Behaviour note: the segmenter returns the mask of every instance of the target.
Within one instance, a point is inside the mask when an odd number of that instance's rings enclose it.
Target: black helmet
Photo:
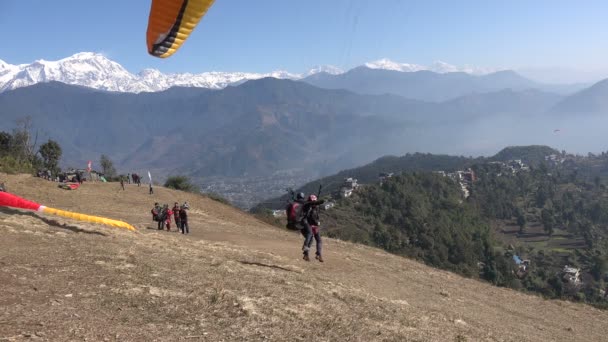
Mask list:
[[[305,194],[301,192],[299,194],[298,192],[296,199],[303,199],[305,198]]]

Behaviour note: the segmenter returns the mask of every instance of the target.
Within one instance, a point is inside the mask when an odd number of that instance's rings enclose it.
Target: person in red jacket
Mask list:
[[[174,220],[176,227],[178,229],[178,233],[180,231],[181,227],[180,210],[181,210],[179,205],[178,202],[175,202],[173,207],[172,210],[174,216]]]
[[[171,217],[172,219],[173,214],[172,210],[168,207],[168,204],[165,204],[166,216],[166,225],[167,231],[170,231]]]

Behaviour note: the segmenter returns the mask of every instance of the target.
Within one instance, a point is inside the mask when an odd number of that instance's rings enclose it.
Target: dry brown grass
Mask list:
[[[55,188],[56,184],[25,176],[1,176],[11,191],[49,206],[125,220],[136,225],[137,233],[12,210],[0,210],[0,340],[99,341],[369,341],[603,341],[608,335],[608,313],[585,305],[559,301],[549,301],[468,279],[375,249],[326,238],[326,264],[301,261],[300,236],[268,226],[244,213],[207,199],[158,187],[154,196],[149,196],[145,187],[128,186],[123,193],[117,184],[86,184],[75,192]],[[155,201],[171,204],[177,200],[190,202],[191,236],[146,228],[154,226],[148,210]]]

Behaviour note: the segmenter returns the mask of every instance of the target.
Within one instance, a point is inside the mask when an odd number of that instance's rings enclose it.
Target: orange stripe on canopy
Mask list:
[[[151,55],[162,58],[168,57],[175,53],[188,37],[201,19],[214,2],[214,0],[153,0],[150,12],[146,38],[148,51]]]

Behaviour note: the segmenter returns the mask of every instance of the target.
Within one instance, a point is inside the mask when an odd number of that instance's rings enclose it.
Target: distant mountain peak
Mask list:
[[[4,60],[0,60],[0,72],[2,72],[9,69],[16,67],[12,65],[3,61]]]
[[[371,62],[365,63],[364,66],[373,69],[379,69],[406,72],[429,71],[437,73],[443,73],[462,72],[475,75],[483,75],[493,73],[500,69],[476,67],[467,65],[460,67],[441,61],[434,61],[431,65],[427,66],[416,64],[396,62],[386,58],[384,58]]]
[[[338,75],[344,73],[344,70],[335,66],[329,65],[320,65],[312,68],[307,72],[304,75],[304,77],[310,76],[319,73],[326,73],[332,75]]]
[[[145,69],[137,74],[132,74],[118,63],[110,59],[103,54],[94,52],[81,52],[56,61],[37,60],[30,64],[12,65],[5,62],[0,63],[0,92],[41,83],[56,81],[72,85],[82,86],[109,91],[137,93],[161,91],[175,86],[190,87],[199,87],[213,89],[220,89],[234,83],[249,79],[256,79],[269,76],[277,78],[287,78],[298,79],[300,75],[279,71],[267,74],[235,72],[207,72],[199,74],[184,73],[180,74],[165,74],[155,69]]]
[[[427,68],[421,65],[405,63],[401,63],[395,62],[389,59],[384,58],[378,60],[366,63],[364,65],[369,68],[374,69],[378,69],[398,71],[405,72],[412,72],[424,70],[427,70]]]
[[[95,52],[80,52],[72,55],[64,59],[82,59],[99,58],[108,59],[104,54]]]
[[[221,89],[229,85],[234,85],[250,80],[268,77],[297,80],[317,74],[338,75],[345,71],[333,65],[319,65],[302,74],[281,70],[265,73],[231,72],[210,71],[197,74],[190,73],[166,74],[154,69],[145,69],[136,74],[131,73],[118,63],[112,60],[102,53],[94,52],[80,52],[54,62],[40,59],[28,64],[12,65],[0,59],[0,92],[34,84],[54,81],[108,91],[127,92],[135,93],[161,91],[175,86],[186,87],[199,87],[213,89]],[[474,74],[482,74],[479,68],[465,67],[458,67],[438,60],[429,66],[415,64],[394,62],[386,57],[369,63],[365,63],[363,67],[369,68],[405,72],[413,72],[426,70],[439,73],[462,72]]]

